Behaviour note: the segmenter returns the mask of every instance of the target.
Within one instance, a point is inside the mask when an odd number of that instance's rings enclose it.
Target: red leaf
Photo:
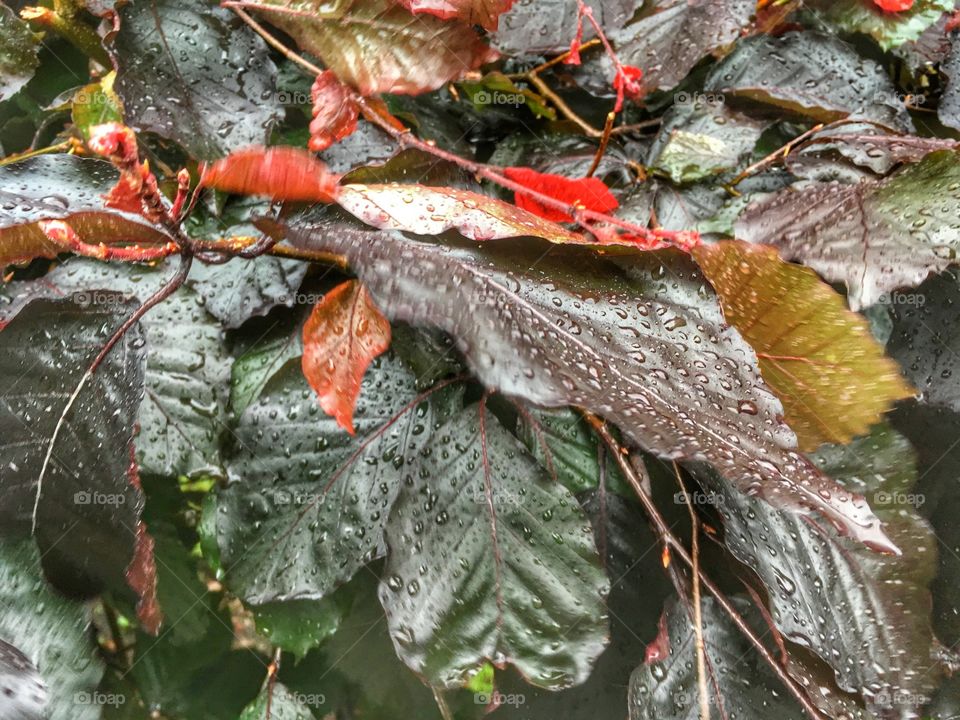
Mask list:
[[[425,13],[435,16],[444,20],[459,19],[470,25],[479,25],[490,31],[495,31],[498,26],[499,16],[509,10],[515,0],[398,0],[398,4],[406,8],[414,14]]]
[[[203,166],[200,185],[234,193],[266,196],[276,200],[287,200],[331,202],[336,191],[339,176],[329,172],[325,164],[306,151],[291,147],[264,148],[260,145],[235,152],[207,166]]]
[[[354,132],[357,126],[359,110],[352,90],[338,81],[334,73],[328,70],[318,75],[312,87],[313,109],[313,119],[310,124],[310,136],[309,149],[316,152],[324,150]]]
[[[381,229],[406,231],[427,235],[437,235],[453,228],[470,239],[480,241],[511,237],[534,236],[556,243],[590,244],[589,239],[517,206],[479,193],[453,188],[395,184],[345,184],[338,189],[337,201],[341,206],[363,222]]]
[[[881,9],[888,12],[899,12],[911,9],[913,5],[913,0],[874,0],[874,3]]]
[[[529,168],[519,167],[506,167],[503,171],[507,178],[539,192],[571,205],[578,205],[585,209],[601,213],[608,213],[618,207],[619,203],[602,181],[594,177],[578,179],[572,179],[552,174],[540,173]],[[514,201],[517,206],[548,220],[556,222],[573,222],[574,218],[570,214],[544,205],[522,193],[515,193]]]
[[[620,94],[621,90],[628,97],[634,100],[641,98],[644,94],[644,90],[642,86],[639,82],[642,77],[643,73],[641,69],[630,65],[625,65],[620,68],[614,80],[614,87]]]
[[[154,636],[158,634],[163,618],[163,614],[158,602],[157,593],[157,572],[154,554],[155,541],[149,533],[145,524],[142,520],[137,523],[134,553],[125,571],[125,576],[128,584],[135,592],[138,598],[136,609],[138,618],[144,630]],[[129,483],[140,492],[141,488],[138,467],[134,455],[134,445],[129,446],[130,460],[127,472]]]
[[[337,286],[315,305],[303,329],[303,344],[302,367],[304,375],[318,396],[322,409],[349,433],[354,434],[353,413],[363,377],[370,362],[389,347],[391,334],[389,322],[375,305],[365,288],[355,279]]]

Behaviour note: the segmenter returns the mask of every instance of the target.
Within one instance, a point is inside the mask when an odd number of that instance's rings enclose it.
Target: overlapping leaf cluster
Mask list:
[[[957,473],[960,184],[957,11],[954,2],[626,0],[204,0],[59,0],[47,6],[0,5],[0,490],[0,718],[482,718],[681,718],[702,717],[951,718],[960,704],[955,680],[958,601]],[[697,534],[694,568],[683,564],[691,533]]]

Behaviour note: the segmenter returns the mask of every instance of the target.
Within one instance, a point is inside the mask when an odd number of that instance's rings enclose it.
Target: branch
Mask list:
[[[693,560],[681,542],[672,532],[650,496],[643,487],[642,482],[636,471],[627,460],[627,452],[614,437],[604,422],[596,416],[586,411],[581,411],[587,421],[611,451],[618,465],[639,499],[656,533],[663,543],[679,556],[688,567],[693,567]],[[768,649],[724,594],[705,573],[702,568],[698,568],[699,580],[715,599],[734,624],[750,642],[802,707],[812,720],[826,720],[802,690],[776,660]]]

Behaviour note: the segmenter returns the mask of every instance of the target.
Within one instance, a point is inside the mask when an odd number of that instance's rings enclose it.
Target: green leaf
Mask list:
[[[731,109],[724,103],[702,100],[692,103],[675,105],[667,114],[651,149],[647,165],[663,171],[676,183],[694,182],[736,168],[752,154],[767,122],[753,119]]]
[[[0,375],[10,380],[0,404],[0,449],[4,461],[0,484],[5,499],[0,512],[4,537],[33,536],[40,547],[45,574],[58,589],[89,596],[107,588],[126,589],[125,571],[132,558],[142,495],[132,483],[131,467],[136,413],[144,393],[144,338],[139,326],[131,329],[104,360],[96,372],[88,376],[87,369],[115,329],[125,320],[135,305],[116,293],[103,293],[104,304],[93,306],[72,300],[33,300],[0,333]]]
[[[717,508],[724,518],[725,542],[731,552],[758,576],[767,589],[770,614],[784,637],[811,650],[834,669],[839,689],[862,695],[868,709],[881,718],[906,704],[914,713],[937,685],[936,673],[930,670],[930,650],[935,646],[927,610],[930,603],[928,586],[936,570],[936,540],[928,524],[912,509],[913,487],[917,477],[910,442],[886,425],[877,425],[869,435],[844,446],[824,446],[812,459],[849,490],[867,496],[889,535],[902,551],[901,556],[875,554],[833,533],[766,506],[723,483],[710,485],[718,489]]]
[[[726,319],[737,328],[756,351],[762,375],[784,404],[784,418],[797,435],[802,449],[813,450],[824,442],[843,443],[868,432],[896,400],[913,396],[912,390],[900,375],[898,365],[887,358],[873,338],[865,318],[847,309],[843,298],[808,269],[781,261],[773,248],[731,241],[697,248],[693,254],[719,295]]]
[[[151,244],[171,242],[172,238],[164,231],[141,216],[106,207],[103,196],[116,184],[119,174],[108,162],[69,155],[45,155],[0,167],[0,267],[31,260],[37,257],[53,258],[66,249],[47,238],[37,223],[44,220],[62,220],[68,223],[83,241],[89,243],[128,243]]]
[[[742,487],[749,487],[779,507],[821,512],[864,541],[883,546],[883,535],[868,509],[835,487],[794,451],[795,435],[781,422],[782,407],[762,382],[752,349],[724,323],[719,306],[693,264],[675,253],[637,253],[615,262],[571,246],[555,247],[547,253],[540,243],[435,244],[382,233],[370,233],[322,222],[291,227],[288,234],[295,245],[344,255],[388,318],[437,327],[454,336],[474,372],[485,385],[544,407],[579,406],[597,413],[621,428],[626,437],[648,451],[673,459],[707,459]]]
[[[91,128],[97,125],[110,122],[123,123],[123,111],[121,101],[114,91],[113,86],[115,79],[115,73],[111,72],[98,82],[88,84],[75,92],[72,99],[71,109],[72,119],[75,127],[85,141],[89,141]]]
[[[833,25],[842,31],[852,33],[860,33],[872,36],[885,51],[895,48],[907,42],[918,39],[927,28],[940,19],[943,14],[954,9],[955,0],[915,0],[909,9],[897,12],[885,12],[873,2],[863,2],[859,0],[816,0],[810,4],[812,10],[816,12],[819,19]]]
[[[233,431],[236,447],[227,464],[229,483],[218,495],[217,531],[225,581],[231,589],[252,604],[324,597],[349,578],[368,561],[383,554],[382,526],[401,485],[402,469],[431,438],[434,425],[440,420],[440,396],[418,399],[414,375],[389,353],[374,361],[365,377],[355,412],[356,436],[350,436],[322,411],[298,364],[287,364],[270,381],[263,394],[247,408]]]
[[[341,621],[344,609],[336,602],[337,596],[320,600],[296,600],[269,603],[253,607],[257,629],[270,640],[272,644],[301,658],[310,650],[318,646],[335,633]]]
[[[795,720],[807,717],[782,687],[781,683],[759,657],[749,643],[712,598],[703,598],[702,603],[703,640],[708,663],[707,684],[711,713],[720,714],[720,706],[727,717],[762,718],[774,717]],[[685,606],[677,600],[672,600],[665,610],[663,643],[668,652],[667,658],[649,661],[637,667],[630,680],[629,720],[687,720],[700,717],[695,639],[691,620]],[[734,605],[741,613],[751,609],[746,601],[741,600]],[[741,682],[742,677],[750,678],[750,682]],[[717,686],[722,702],[717,701]]]
[[[607,641],[607,622],[603,601],[610,590],[594,545],[590,526],[571,493],[551,479],[481,403],[466,409],[436,431],[436,441],[405,467],[404,488],[393,507],[384,533],[390,550],[379,589],[398,656],[431,684],[447,688],[463,685],[486,660],[513,664],[531,683],[556,690],[585,681]]]
[[[271,126],[283,116],[276,89],[276,67],[268,55],[266,44],[233,13],[198,0],[154,0],[127,4],[119,11],[120,29],[107,43],[117,74],[115,89],[123,101],[128,124],[137,131],[149,131],[177,142],[197,159],[214,160],[241,146],[267,144]]]
[[[240,716],[239,720],[262,720],[268,717],[272,720],[311,720],[314,716],[308,706],[304,705],[299,697],[288,689],[281,683],[276,683],[269,687],[265,687],[251,704],[246,707]]]
[[[297,368],[303,351],[301,325],[298,324],[291,329],[287,324],[283,324],[268,333],[236,359],[232,367],[230,405],[232,412],[239,416],[258,398],[271,378],[288,364],[296,361]]]
[[[33,76],[36,69],[39,65],[38,54],[38,39],[23,20],[19,18],[14,10],[5,4],[0,4],[0,101],[7,100],[18,92]]]
[[[778,37],[761,35],[741,40],[727,57],[712,70],[705,81],[705,92],[746,99],[774,106],[822,122],[828,122],[848,118],[860,118],[878,122],[897,130],[912,131],[913,125],[890,79],[877,63],[860,57],[850,46],[835,37],[807,31],[802,33],[790,32]]]
[[[89,631],[90,619],[85,606],[53,592],[39,577],[40,554],[30,541],[0,540],[0,680],[4,689],[0,696],[0,716],[14,720],[40,718],[34,711],[39,701],[45,703],[43,717],[49,720],[98,720],[102,705],[94,695],[104,669]],[[24,659],[32,667],[23,667]]]
[[[955,209],[960,196],[960,161],[956,152],[945,150],[932,153],[919,162],[886,179],[854,185],[817,184],[798,190],[792,188],[751,204],[736,223],[736,236],[751,242],[775,245],[785,260],[797,260],[814,269],[829,282],[843,282],[847,285],[849,303],[854,310],[886,300],[889,293],[899,288],[916,286],[932,273],[941,271],[954,262],[960,247],[960,222]]]
[[[233,3],[254,9],[297,41],[302,49],[320,58],[328,69],[333,71],[341,82],[351,85],[364,95],[383,93],[416,94],[438,88],[496,57],[469,25],[459,21],[444,21],[429,15],[413,15],[407,10],[386,0],[299,0],[269,0],[258,2],[242,1]]]

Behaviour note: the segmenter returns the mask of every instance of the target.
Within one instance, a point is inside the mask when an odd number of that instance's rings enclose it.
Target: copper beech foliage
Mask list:
[[[60,0],[37,7],[0,3],[0,638],[0,720],[140,718],[416,720],[780,718],[905,720],[955,717],[959,599],[955,508],[960,418],[957,317],[960,294],[959,12],[955,0],[233,0]]]

